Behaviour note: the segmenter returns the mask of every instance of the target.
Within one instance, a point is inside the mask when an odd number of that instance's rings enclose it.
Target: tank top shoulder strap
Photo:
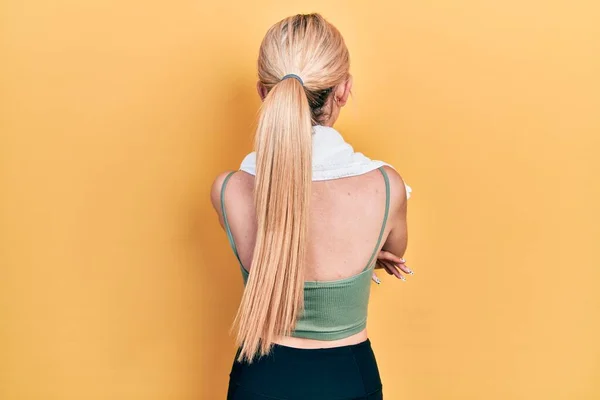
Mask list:
[[[233,175],[237,171],[231,171],[226,177],[223,182],[221,190],[220,199],[221,209],[225,230],[231,247],[237,259],[241,266],[242,265],[232,233],[228,222],[227,215],[225,207],[225,190],[228,182]]]
[[[379,250],[380,245],[384,235],[387,221],[389,215],[390,201],[390,189],[389,178],[386,171],[385,171],[384,167],[377,168],[381,173],[384,179],[386,196],[384,216],[380,232],[377,243],[369,261],[363,270],[364,271],[368,269],[374,265],[374,261]]]

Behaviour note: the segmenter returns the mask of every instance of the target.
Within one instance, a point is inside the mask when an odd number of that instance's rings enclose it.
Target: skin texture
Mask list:
[[[385,206],[385,186],[379,170],[358,176],[312,183],[308,257],[305,273],[305,280],[333,280],[349,277],[362,271],[374,249],[382,222]],[[390,180],[391,197],[390,210],[381,247],[377,249],[378,257],[376,268],[381,269],[401,280],[405,280],[404,274],[413,274],[402,258],[407,245],[406,209],[407,203],[405,186],[401,176],[393,169],[385,167]],[[256,228],[253,198],[254,176],[240,171],[233,175],[228,183],[225,204],[230,225],[243,266],[251,271],[251,263],[256,236]],[[289,337],[280,337],[274,342],[287,346],[303,348],[315,348],[334,347],[359,343],[367,339],[367,329],[344,339],[329,341]],[[327,101],[326,110],[320,123],[326,126],[333,126],[350,95],[352,86],[352,78],[335,87]],[[223,223],[220,200],[222,184],[229,171],[218,175],[212,186],[211,199],[222,227]],[[267,93],[263,85],[257,82],[258,95],[263,99]],[[373,280],[378,283],[379,279],[374,275]]]

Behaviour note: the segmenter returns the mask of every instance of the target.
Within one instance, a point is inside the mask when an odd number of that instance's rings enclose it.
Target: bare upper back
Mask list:
[[[310,213],[308,260],[305,271],[305,280],[327,281],[344,278],[357,274],[364,269],[373,253],[380,234],[384,218],[386,197],[384,179],[380,171],[376,170],[362,175],[334,180],[312,182]],[[227,217],[242,264],[247,270],[251,270],[251,263],[256,236],[255,212],[253,202],[254,176],[243,172],[237,172],[229,179],[224,196]],[[389,218],[393,218],[396,201],[406,196],[403,183],[399,175],[391,168],[385,168],[390,177],[391,195],[391,213]],[[224,174],[213,185],[213,205],[220,195]],[[385,241],[391,229],[391,224],[386,224],[381,246]]]

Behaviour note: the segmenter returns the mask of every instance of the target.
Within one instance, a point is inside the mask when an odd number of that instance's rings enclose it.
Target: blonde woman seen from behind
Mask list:
[[[406,211],[407,189],[399,174],[385,163],[371,160],[353,150],[333,127],[350,94],[353,82],[349,72],[349,52],[339,31],[318,14],[291,16],[272,26],[261,43],[258,62],[258,92],[263,101],[255,142],[255,152],[248,155],[239,171],[223,173],[214,182],[211,195],[213,204],[238,261],[245,288],[234,325],[239,348],[230,375],[228,400],[293,399],[383,399],[382,384],[366,328],[367,310],[373,269],[380,267],[404,280],[401,272],[412,273],[401,258],[407,245]]]

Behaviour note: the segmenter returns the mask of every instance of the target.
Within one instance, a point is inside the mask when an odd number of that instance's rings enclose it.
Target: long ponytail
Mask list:
[[[237,343],[241,349],[238,360],[252,362],[255,356],[267,354],[277,336],[291,335],[304,306],[304,266],[306,261],[309,211],[312,176],[312,126],[333,86],[343,81],[348,76],[348,53],[342,38],[338,31],[318,14],[293,16],[273,26],[263,41],[259,58],[259,80],[269,90],[261,108],[255,143],[256,156],[255,201],[257,228],[256,242],[249,276],[234,324],[238,326]],[[280,79],[290,72],[299,73],[306,84],[297,79]]]
[[[275,85],[266,97],[262,105],[255,144],[257,154],[255,188],[255,201],[257,224],[257,237],[249,276],[238,315],[239,323],[238,341],[241,346],[240,359],[251,360],[260,348],[260,355],[268,353],[271,344],[277,335],[289,335],[293,329],[297,318],[303,307],[304,264],[306,257],[307,231],[312,175],[312,132],[311,115],[307,97],[300,82],[295,79],[286,79]]]

